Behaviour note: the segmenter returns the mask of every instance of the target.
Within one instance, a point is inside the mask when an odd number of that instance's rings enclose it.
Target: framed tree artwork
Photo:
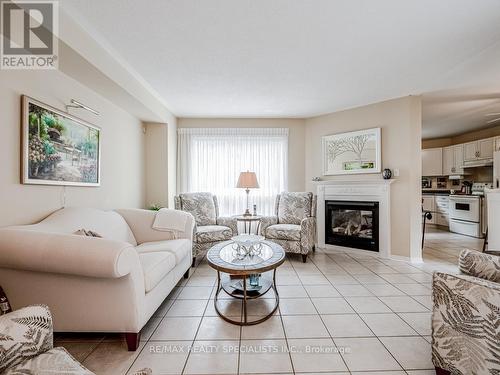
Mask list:
[[[337,175],[350,174],[377,173],[381,172],[381,128],[373,128],[364,130],[325,136],[322,139],[323,175]]]
[[[28,184],[83,186],[100,186],[100,128],[24,95],[22,101],[23,118],[22,123],[22,183]]]

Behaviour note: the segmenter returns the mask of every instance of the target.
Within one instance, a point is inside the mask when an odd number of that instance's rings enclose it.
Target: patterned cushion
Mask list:
[[[10,367],[17,365],[53,348],[52,316],[47,306],[40,305],[35,305],[20,309],[0,317],[0,373]]]
[[[433,275],[432,293],[433,297],[432,330],[432,360],[434,365],[450,372],[455,375],[478,374],[500,374],[500,284],[475,277],[464,275],[454,275],[437,272]]]
[[[307,254],[307,252],[304,252],[299,241],[293,241],[277,239],[272,239],[271,241],[283,247],[284,251],[288,253],[292,253]]]
[[[216,225],[208,225],[206,226],[198,226],[196,231],[195,238],[197,243],[206,243],[218,241],[222,241],[229,240],[233,236],[232,231],[229,227]]]
[[[62,347],[58,347],[41,354],[20,364],[10,368],[2,374],[9,375],[28,374],[38,375],[36,374],[53,375],[69,374],[76,375],[94,375],[94,373],[85,368],[78,362]]]
[[[210,193],[186,193],[180,194],[181,202],[181,209],[192,214],[193,215],[198,226],[215,225],[216,223],[216,208],[213,195]]]
[[[279,197],[277,217],[280,224],[293,224],[300,225],[301,220],[307,217],[311,216],[312,202],[313,194],[310,192],[283,192]]]
[[[459,259],[459,267],[461,272],[473,276],[496,282],[500,282],[500,257],[486,254],[466,249],[461,252]]]
[[[148,368],[143,368],[145,369],[142,369],[134,373],[133,375],[152,375],[152,369]]]
[[[266,230],[266,238],[273,239],[279,239],[293,241],[300,241],[300,233],[301,229],[300,225],[290,224],[277,224],[269,226]]]

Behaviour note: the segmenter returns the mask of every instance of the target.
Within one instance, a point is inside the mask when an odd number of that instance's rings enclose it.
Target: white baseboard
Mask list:
[[[398,261],[402,261],[414,263],[424,263],[422,257],[411,257],[396,255],[391,255],[390,258],[392,260]]]

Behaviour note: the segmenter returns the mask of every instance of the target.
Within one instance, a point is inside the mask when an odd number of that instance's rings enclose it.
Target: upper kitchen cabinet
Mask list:
[[[464,155],[464,148],[462,144],[458,144],[460,145],[451,146],[443,148],[442,155],[443,175],[455,175],[464,173],[463,167]]]
[[[494,151],[500,151],[500,137],[496,137],[494,143]]]
[[[467,162],[475,161],[485,159],[490,159],[493,157],[494,145],[494,138],[486,138],[478,141],[470,142],[464,144],[464,161]]]
[[[431,148],[429,149],[422,149],[422,176],[443,176],[443,167],[442,163],[443,157],[443,148]]]

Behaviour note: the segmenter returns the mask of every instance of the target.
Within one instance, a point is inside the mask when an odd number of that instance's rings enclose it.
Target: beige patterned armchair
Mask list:
[[[229,217],[220,217],[217,197],[210,193],[200,192],[198,193],[183,193],[174,197],[175,209],[185,211],[191,213],[195,219],[195,224],[193,240],[193,266],[195,265],[196,257],[217,243],[222,241],[226,241],[238,234],[236,219]]]
[[[275,211],[275,216],[263,217],[261,221],[261,233],[265,238],[282,246],[286,252],[297,253],[302,255],[303,262],[307,261],[307,255],[310,251],[314,251],[314,247],[316,230],[316,197],[310,192],[284,192],[276,196]]]
[[[62,347],[53,348],[53,325],[52,316],[47,306],[43,305],[32,305],[7,314],[0,317],[0,371],[1,375],[38,374],[57,374],[90,375],[94,374],[79,363]],[[133,375],[152,375],[151,369],[143,369]]]
[[[463,250],[460,255],[459,264],[461,274],[456,275],[434,272],[432,289],[433,301],[432,326],[432,358],[437,374],[451,374],[455,375],[478,374],[500,374],[500,257],[485,254],[469,250]]]

